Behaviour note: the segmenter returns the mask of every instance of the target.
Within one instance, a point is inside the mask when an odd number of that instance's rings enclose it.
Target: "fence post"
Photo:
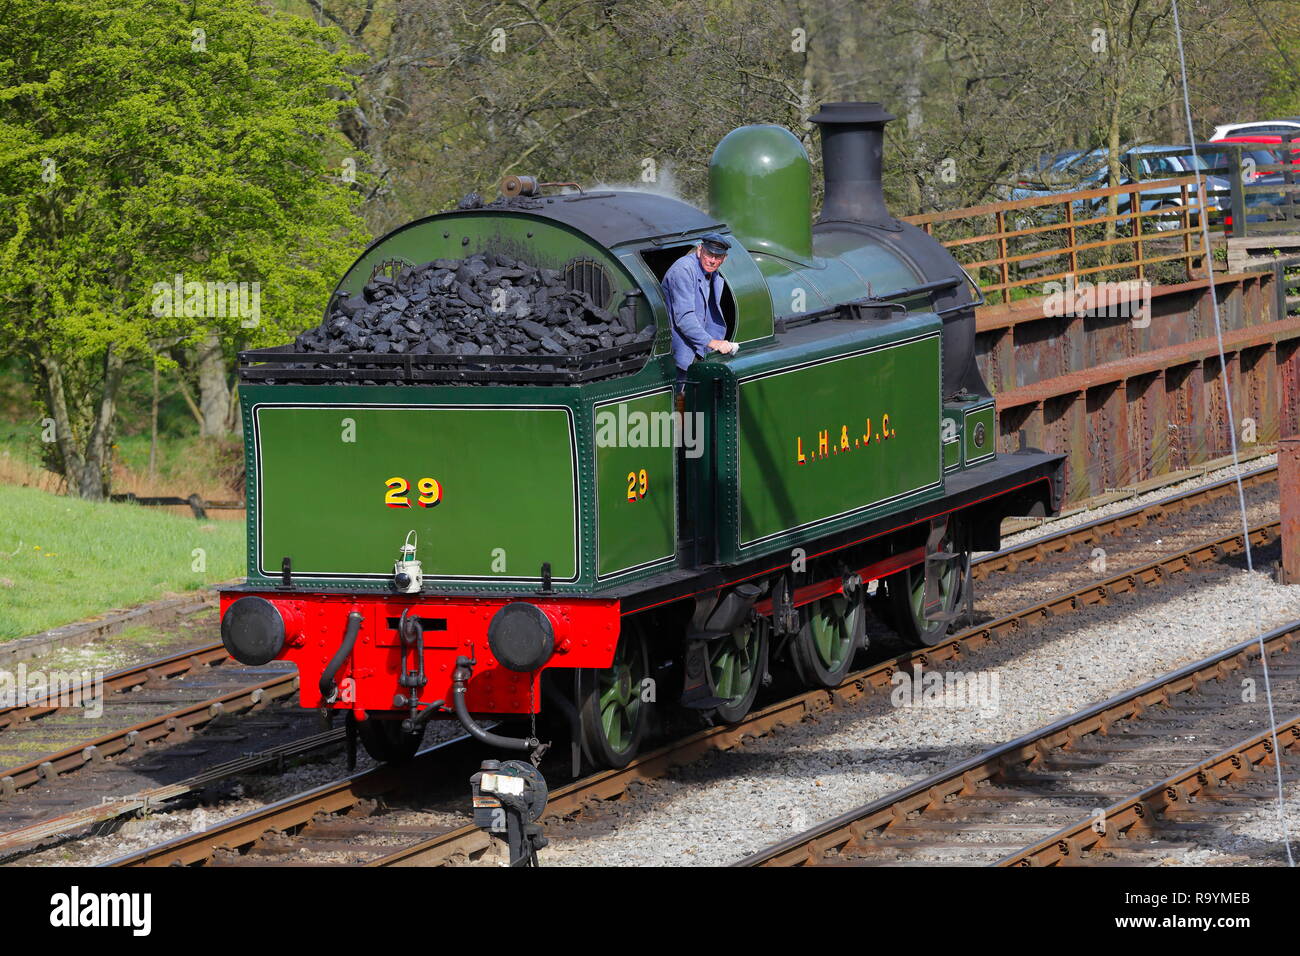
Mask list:
[[[1287,317],[1287,308],[1286,269],[1284,263],[1280,261],[1274,261],[1273,265],[1275,292],[1274,302],[1275,314],[1272,321],[1281,321]]]
[[[1007,262],[1008,248],[1005,233],[1005,215],[1003,210],[997,210],[995,219],[998,235],[998,246],[1000,262],[1000,282],[1004,285],[1001,291],[1003,304],[1010,304],[1009,273],[1009,266]]]
[[[1143,263],[1141,205],[1141,194],[1139,190],[1135,190],[1131,195],[1130,202],[1130,214],[1134,239],[1134,259],[1137,279],[1140,281],[1146,276]]]
[[[1282,561],[1278,578],[1282,584],[1300,584],[1300,436],[1291,436],[1280,439],[1278,449],[1278,464],[1279,474],[1278,491],[1280,500]]]
[[[1233,223],[1231,231],[1231,237],[1243,237],[1247,236],[1246,209],[1241,166],[1241,147],[1234,144],[1225,144],[1231,147],[1226,151],[1229,158],[1229,171],[1232,215]]]
[[[1282,133],[1281,140],[1283,151],[1283,172],[1286,189],[1285,216],[1290,228],[1294,229],[1297,218],[1297,208],[1296,199],[1293,189],[1295,181],[1296,156],[1294,151],[1297,132]]]
[[[1068,226],[1070,274],[1077,276],[1078,270],[1077,233],[1074,223],[1073,203],[1066,203],[1066,221]]]

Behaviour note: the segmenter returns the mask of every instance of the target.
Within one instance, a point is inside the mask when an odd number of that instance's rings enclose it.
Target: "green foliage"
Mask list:
[[[548,180],[647,185],[702,203],[708,159],[718,139],[737,124],[777,123],[795,130],[817,160],[819,138],[806,121],[822,102],[845,99],[879,100],[899,118],[886,129],[885,188],[893,209],[903,214],[973,205],[1004,197],[1026,167],[1061,150],[1106,145],[1116,133],[1123,143],[1186,141],[1170,7],[1165,0],[1045,4],[1038,0],[821,0],[643,0],[624,3],[565,0],[274,0],[280,6],[337,27],[350,47],[370,57],[358,71],[357,109],[344,115],[342,130],[374,163],[365,216],[377,232],[452,204],[472,188],[491,198],[505,173],[531,173]],[[1180,7],[1194,114],[1201,131],[1255,109],[1260,89],[1261,24],[1238,0],[1203,0]]]
[[[152,355],[157,342],[194,342],[209,329],[236,334],[252,346],[282,342],[290,332],[315,323],[332,284],[366,237],[354,209],[359,194],[340,178],[339,159],[348,146],[333,126],[353,81],[345,69],[356,55],[331,51],[336,34],[300,17],[266,13],[252,0],[15,0],[8,5],[0,44],[0,348],[26,355],[45,383],[47,404],[61,401],[49,378],[65,389],[74,446],[84,450],[112,426],[96,418],[106,398],[111,405],[115,362]],[[197,283],[245,283],[246,300],[260,308],[214,315],[215,297],[166,303],[158,295],[178,275]]]
[[[452,205],[472,189],[492,200],[503,175],[519,173],[584,184],[634,184],[681,194],[697,203],[705,202],[707,162],[716,142],[735,126],[753,122],[781,123],[794,129],[814,148],[815,136],[802,124],[817,102],[804,94],[803,70],[810,54],[792,39],[795,28],[811,26],[793,3],[728,0],[666,0],[597,4],[572,0],[276,0],[286,10],[314,9],[321,22],[337,25],[351,47],[370,56],[359,72],[358,109],[345,116],[342,129],[355,145],[370,154],[375,184],[366,218],[377,232]],[[848,17],[858,0],[835,0],[828,6]]]
[[[1266,79],[1266,86],[1261,102],[1261,118],[1300,115],[1300,11],[1293,6],[1284,6],[1270,13],[1271,22],[1262,24],[1266,29],[1266,41],[1261,44],[1263,56],[1259,58],[1260,67]]]
[[[338,181],[329,159],[341,142],[330,126],[340,108],[329,89],[347,86],[346,57],[326,51],[327,32],[300,18],[266,16],[251,2],[111,2],[107,0],[20,0],[7,6],[8,29],[0,36],[0,226],[6,238],[0,276],[8,343],[42,341],[57,349],[92,354],[111,343],[120,351],[147,352],[153,337],[195,334],[211,325],[238,330],[238,317],[153,316],[154,284],[180,274],[199,281],[259,281],[264,323],[252,336],[269,342],[310,320],[361,236],[350,208],[351,192]]]

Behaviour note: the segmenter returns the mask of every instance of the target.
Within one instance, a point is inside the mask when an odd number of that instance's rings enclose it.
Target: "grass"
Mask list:
[[[233,521],[201,522],[155,509],[125,504],[97,503],[55,495],[35,488],[0,485],[0,642],[95,616],[113,608],[126,607],[241,576],[245,571],[243,523]]]

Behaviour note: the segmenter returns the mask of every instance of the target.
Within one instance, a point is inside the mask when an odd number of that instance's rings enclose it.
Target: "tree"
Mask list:
[[[0,35],[0,322],[4,345],[32,363],[53,429],[51,457],[75,494],[94,499],[106,494],[119,385],[126,362],[171,360],[154,354],[161,344],[199,345],[213,333],[239,337],[250,345],[277,343],[317,320],[328,293],[365,236],[353,207],[357,198],[335,163],[347,147],[332,125],[345,102],[331,95],[351,88],[351,54],[333,51],[337,35],[303,18],[265,11],[252,0],[13,0],[5,5],[6,28]]]
[[[1300,10],[1294,1],[1267,5],[1253,0],[1247,7],[1263,33],[1263,37],[1254,51],[1256,58],[1263,60],[1265,89],[1262,99],[1264,114],[1270,116],[1297,115],[1300,111]]]

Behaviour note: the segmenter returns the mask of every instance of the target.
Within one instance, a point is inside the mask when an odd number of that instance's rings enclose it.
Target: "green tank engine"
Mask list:
[[[888,214],[881,189],[882,128],[891,117],[876,103],[831,103],[814,116],[822,138],[826,200],[813,222],[810,160],[796,136],[777,125],[742,126],[722,138],[710,161],[709,212],[649,191],[619,190],[550,194],[528,177],[511,177],[494,203],[475,202],[404,225],[373,243],[340,281],[336,296],[355,296],[377,275],[399,288],[420,264],[490,253],[551,270],[644,336],[579,355],[303,354],[292,345],[240,354],[248,480],[248,576],[221,596],[223,638],[233,657],[250,664],[289,658],[300,668],[302,706],[343,709],[374,757],[397,761],[413,752],[428,719],[456,717],[486,745],[533,750],[539,741],[483,730],[479,718],[551,714],[595,765],[625,765],[651,727],[656,709],[672,702],[731,722],[745,715],[772,671],[788,665],[805,685],[834,686],[848,674],[870,606],[918,646],[942,639],[969,592],[969,553],[997,548],[1003,518],[1059,509],[1061,457],[1030,451],[998,455],[996,406],[975,365],[975,285],[938,241]],[[727,235],[725,318],[739,353],[699,360],[689,369],[684,414],[674,414],[670,321],[660,283],[668,267],[711,231]]]

